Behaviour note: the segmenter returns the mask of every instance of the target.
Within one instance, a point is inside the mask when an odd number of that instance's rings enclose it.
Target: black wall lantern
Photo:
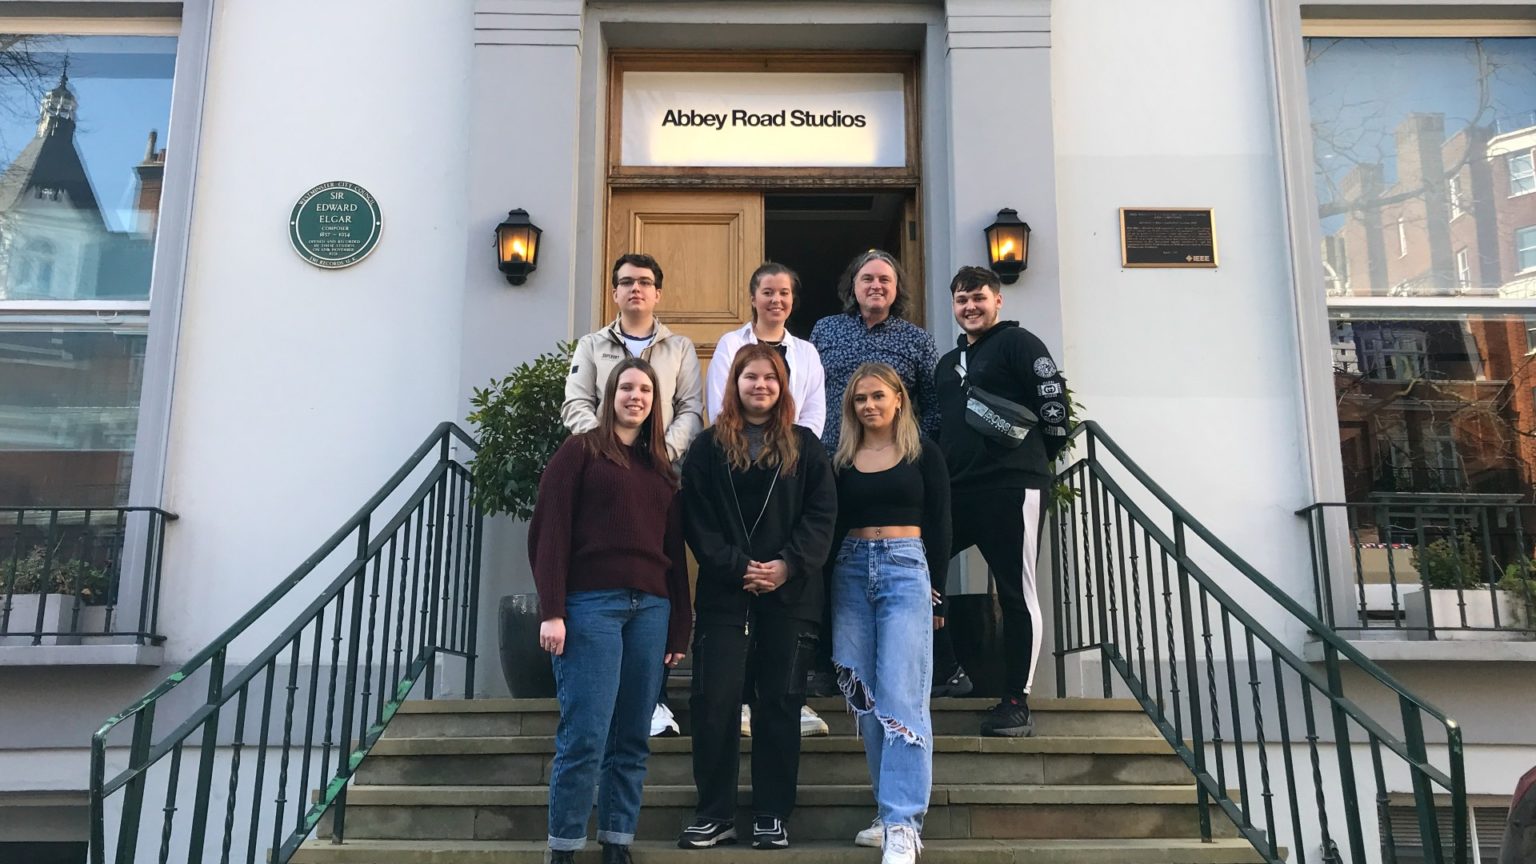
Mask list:
[[[1012,284],[1016,282],[1021,272],[1027,268],[1030,230],[1029,225],[1019,219],[1016,210],[1009,208],[998,210],[996,221],[984,230],[989,253],[990,266],[1004,284]]]
[[[512,285],[523,285],[528,275],[536,269],[540,237],[542,230],[531,222],[526,211],[520,208],[509,211],[507,218],[496,227],[499,268]]]

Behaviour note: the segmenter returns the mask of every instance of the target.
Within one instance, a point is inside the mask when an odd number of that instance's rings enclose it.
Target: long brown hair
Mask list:
[[[854,405],[855,388],[864,378],[875,378],[900,399],[900,403],[892,422],[894,439],[898,453],[904,462],[915,462],[922,454],[916,415],[909,393],[897,372],[889,365],[877,362],[868,362],[859,366],[850,378],[842,399],[839,446],[833,460],[837,470],[853,465],[855,455],[864,441],[864,425],[856,416]]]
[[[626,468],[630,466],[630,455],[637,454],[646,465],[664,476],[676,486],[676,478],[667,456],[664,427],[660,420],[660,410],[655,400],[661,398],[658,377],[653,367],[646,360],[631,356],[618,363],[608,377],[599,406],[597,428],[583,434],[583,443],[589,453],[601,457]],[[620,377],[629,369],[638,369],[648,377],[652,386],[653,400],[650,412],[642,423],[633,445],[625,445],[617,434],[616,407],[617,389]]]
[[[725,455],[728,464],[735,470],[745,471],[755,463],[766,466],[778,465],[785,476],[793,475],[799,456],[798,436],[794,428],[795,404],[789,390],[788,371],[783,359],[775,348],[759,343],[742,346],[735,356],[726,384],[720,413],[714,424],[715,438]],[[763,448],[756,460],[751,460],[744,432],[745,423],[737,381],[747,365],[756,361],[766,361],[770,364],[780,383],[780,396],[770,412],[765,431]]]

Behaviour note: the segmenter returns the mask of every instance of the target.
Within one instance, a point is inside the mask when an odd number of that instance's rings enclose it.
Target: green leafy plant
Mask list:
[[[475,502],[488,514],[507,512],[519,519],[530,519],[533,511],[543,470],[568,433],[561,421],[564,387],[575,342],[562,342],[553,351],[521,364],[503,379],[493,379],[486,388],[475,388],[470,399],[473,410],[466,418],[474,427],[482,447],[470,466],[475,485]]]
[[[44,546],[35,546],[25,555],[15,561],[14,579],[10,581],[12,594],[60,594],[80,597],[86,606],[104,605],[110,602],[111,578],[107,571],[90,563],[62,556],[56,551],[51,560]],[[11,576],[10,564],[0,564],[0,589]]]
[[[1049,510],[1057,511],[1070,506],[1076,498],[1081,497],[1081,490],[1076,489],[1066,482],[1056,482],[1050,490]],[[1081,419],[1083,408],[1069,384],[1064,386],[1064,400],[1067,410],[1067,415],[1063,424],[1069,431],[1075,430]],[[1067,441],[1062,450],[1057,456],[1057,461],[1065,461],[1064,457],[1075,448],[1077,439],[1072,438]]]
[[[1429,589],[1476,589],[1487,585],[1483,575],[1483,557],[1472,535],[1466,531],[1462,531],[1454,539],[1443,537],[1413,550],[1413,566],[1420,575],[1423,586]]]

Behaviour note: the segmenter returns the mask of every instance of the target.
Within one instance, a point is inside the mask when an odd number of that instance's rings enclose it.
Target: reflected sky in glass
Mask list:
[[[137,184],[133,168],[144,159],[149,132],[159,132],[158,149],[167,148],[167,132],[177,38],[168,36],[0,36],[0,96],[0,171],[36,136],[42,95],[57,85],[67,57],[69,84],[78,101],[76,143],[110,231],[129,231],[136,225],[134,207]]]

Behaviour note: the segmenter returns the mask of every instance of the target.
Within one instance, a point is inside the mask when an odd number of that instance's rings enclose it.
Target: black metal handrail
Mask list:
[[[1201,836],[1211,838],[1213,804],[1270,864],[1307,861],[1309,851],[1321,848],[1322,861],[1367,862],[1366,835],[1379,836],[1383,862],[1397,861],[1397,843],[1389,817],[1388,772],[1414,795],[1425,862],[1467,864],[1469,831],[1461,729],[1453,719],[1403,686],[1215,536],[1135,463],[1095,422],[1084,422],[1073,434],[1087,439],[1087,455],[1064,470],[1058,478],[1074,494],[1055,509],[1050,529],[1055,590],[1055,655],[1058,695],[1066,695],[1068,654],[1099,650],[1104,696],[1114,693],[1114,671],[1195,777]],[[1435,813],[1435,788],[1450,793],[1452,836],[1448,855]],[[1276,630],[1293,638],[1309,631],[1319,642],[1321,663],[1304,661]],[[1378,719],[1361,706],[1362,698],[1387,697],[1398,704],[1396,720]],[[1344,821],[1347,854],[1335,841],[1329,820]],[[1361,809],[1358,788],[1373,785],[1375,808]],[[1369,768],[1356,769],[1356,741],[1369,751]],[[1430,744],[1445,747],[1442,768],[1430,756]],[[1255,610],[1265,602],[1278,609],[1272,615]],[[1115,475],[1129,475],[1130,493]],[[1103,461],[1100,450],[1112,455],[1115,465]]]
[[[166,526],[178,516],[157,507],[57,507],[0,506],[0,556],[0,598],[0,645],[28,646],[89,643],[159,644],[165,638],[158,631],[159,591]]]
[[[172,852],[188,861],[288,861],[328,808],[333,808],[333,840],[344,839],[346,790],[353,773],[417,682],[424,679],[425,698],[432,698],[439,654],[465,658],[465,682],[473,683],[483,513],[473,504],[470,471],[449,452],[455,440],[476,451],[477,443],[454,423],[441,423],[365,505],[263,599],[161,684],[103,725],[92,737],[90,799],[92,863],[108,861],[108,804],[119,810],[111,860],[127,864],[143,853],[165,863]],[[280,603],[350,539],[356,548],[338,575],[286,623]],[[237,668],[231,663],[231,645],[261,624],[287,623],[267,646]],[[108,775],[108,743],[114,730],[132,720],[126,765]],[[159,837],[140,837],[150,794],[162,797]],[[155,735],[156,715],[163,706],[182,707],[191,706],[167,734]],[[371,531],[376,514],[398,492],[407,490],[405,500],[377,533]],[[202,693],[170,701],[193,678],[206,678]],[[210,834],[215,806],[222,806],[222,830]],[[183,750],[195,747],[194,759],[183,765]],[[403,485],[416,473],[424,476],[413,488]],[[178,814],[190,810],[190,824]]]
[[[1296,512],[1306,520],[1314,574],[1315,614],[1331,628],[1340,632],[1391,631],[1404,637],[1429,639],[1488,638],[1536,638],[1536,559],[1531,543],[1536,542],[1536,505],[1480,500],[1462,496],[1402,496],[1369,502],[1319,502]],[[1441,591],[1452,599],[1444,615],[1437,611]],[[1347,611],[1337,609],[1347,585],[1349,601]]]

